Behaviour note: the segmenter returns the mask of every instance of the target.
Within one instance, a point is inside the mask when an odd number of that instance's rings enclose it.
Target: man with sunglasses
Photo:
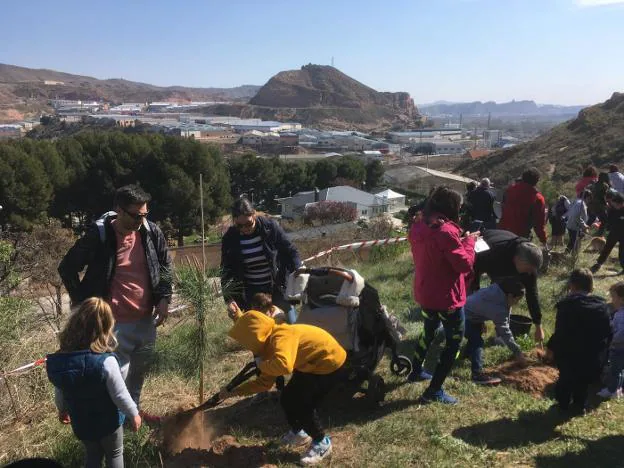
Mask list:
[[[272,295],[273,303],[285,311],[289,311],[289,305],[283,296],[287,275],[301,266],[301,261],[297,249],[287,238],[285,233],[278,223],[267,217],[258,216],[252,204],[245,197],[235,200],[231,211],[233,224],[222,238],[221,281],[225,301],[230,312],[234,313],[237,305],[244,310],[249,309],[251,298],[257,293],[268,293]]]
[[[158,226],[147,219],[150,196],[137,185],[127,185],[116,190],[114,203],[115,211],[107,213],[97,220],[66,254],[59,266],[59,273],[70,296],[72,307],[76,306],[89,297],[102,297],[110,304],[115,318],[115,334],[119,343],[116,353],[130,394],[138,406],[145,376],[152,356],[156,335],[156,328],[166,320],[172,293],[172,274],[166,239]],[[82,281],[78,275],[87,267]],[[153,418],[142,413],[146,422]]]

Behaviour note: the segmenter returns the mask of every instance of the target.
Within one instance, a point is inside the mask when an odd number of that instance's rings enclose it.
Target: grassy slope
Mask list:
[[[324,421],[334,438],[335,448],[333,464],[337,466],[482,466],[486,464],[505,466],[581,467],[590,466],[624,466],[624,439],[621,429],[624,418],[624,403],[604,403],[591,415],[559,424],[551,413],[546,412],[552,401],[538,400],[507,387],[481,388],[470,383],[468,362],[459,362],[446,384],[447,390],[460,399],[460,405],[451,408],[438,405],[420,406],[415,402],[426,384],[406,384],[404,379],[390,376],[386,358],[378,368],[389,387],[386,401],[379,409],[369,410],[362,400],[345,401],[339,397],[325,404],[322,414]],[[176,319],[162,333],[158,342],[158,365],[148,380],[144,392],[144,408],[160,415],[196,401],[196,381],[185,347],[189,335],[188,320],[175,327]],[[47,398],[28,415],[30,420],[3,428],[0,437],[0,464],[19,455],[52,455],[68,466],[78,466],[81,455],[80,446],[72,437],[69,429],[56,423],[51,398]],[[403,346],[405,353],[409,355],[420,324],[410,319],[411,295],[411,260],[406,249],[395,249],[392,256],[371,256],[366,263],[354,265],[370,283],[377,287],[385,304],[399,316],[409,332]],[[287,429],[277,403],[239,400],[210,412],[212,419],[224,433],[234,434],[244,445],[264,445]],[[216,390],[237,372],[250,355],[222,342],[227,323],[221,318],[215,316],[213,357],[208,362],[207,393]],[[147,430],[136,435],[127,433],[126,452],[127,466],[159,466],[159,456]],[[553,305],[564,284],[564,279],[570,266],[551,269],[551,274],[540,279],[540,289],[547,331],[553,330]],[[605,295],[609,285],[618,280],[614,275],[616,264],[609,264],[597,277],[597,293]],[[296,454],[280,451],[269,444],[269,462],[291,467],[297,459]],[[486,365],[497,363],[509,357],[505,348],[495,347],[486,350]],[[588,254],[581,257],[579,264],[587,267],[594,258]],[[530,340],[523,340],[525,347],[531,346]],[[519,308],[526,313],[524,302]]]

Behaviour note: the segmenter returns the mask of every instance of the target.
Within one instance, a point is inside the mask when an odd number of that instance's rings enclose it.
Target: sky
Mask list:
[[[380,91],[408,91],[418,104],[444,100],[458,102],[493,100],[499,102],[525,99],[554,104],[592,104],[606,100],[615,91],[624,91],[624,0],[287,0],[130,0],[31,0],[3,2],[0,18],[0,63],[55,70],[103,78],[121,78],[161,85],[230,87],[246,84],[261,85],[279,71],[298,68],[309,63],[330,65],[333,57],[336,68]]]

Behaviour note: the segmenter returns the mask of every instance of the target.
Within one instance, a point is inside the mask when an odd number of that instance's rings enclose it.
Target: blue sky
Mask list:
[[[0,18],[0,62],[36,68],[47,68],[104,78],[118,77],[161,85],[215,86],[228,87],[243,84],[263,84],[276,72],[310,63],[329,64],[333,55],[336,67],[367,85],[383,91],[410,91],[416,102],[531,99],[541,103],[570,104],[590,104],[606,100],[613,91],[624,91],[624,0],[331,0],[218,0],[92,0],[31,0],[3,2]]]

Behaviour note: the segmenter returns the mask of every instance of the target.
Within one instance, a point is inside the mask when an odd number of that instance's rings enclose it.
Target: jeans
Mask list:
[[[466,353],[471,359],[471,368],[473,376],[480,374],[483,366],[484,341],[482,335],[482,329],[483,323],[479,322],[473,322],[468,320],[465,324],[465,335],[467,339]]]
[[[422,365],[431,344],[435,337],[437,330],[441,323],[444,329],[445,337],[445,344],[438,364],[435,369],[432,379],[426,393],[433,393],[440,390],[456,359],[462,339],[464,335],[464,307],[447,311],[439,311],[423,309],[422,313],[424,320],[424,331],[417,341],[414,360],[414,368],[418,373],[422,369]]]
[[[302,428],[316,443],[325,437],[325,433],[320,422],[317,412],[317,408],[323,399],[339,381],[343,377],[347,377],[343,367],[331,373],[324,375],[305,373],[295,371],[282,392],[280,401],[290,427],[293,432],[299,432]]]
[[[578,250],[582,236],[583,235],[579,233],[581,232],[577,230],[568,229],[569,240],[566,248],[567,252],[570,252]]]
[[[145,377],[152,361],[156,336],[156,329],[152,316],[142,318],[136,322],[115,324],[115,334],[119,343],[116,352],[120,362],[120,368],[130,394],[132,398],[139,407],[140,403],[140,396]]]
[[[601,252],[597,261],[598,264],[601,265],[606,261],[609,256],[615,245],[619,243],[618,248],[618,256],[621,267],[624,268],[624,246],[622,242],[617,235],[609,234],[607,237],[605,245]]]
[[[119,426],[117,430],[97,441],[82,441],[85,447],[86,453],[85,468],[101,468],[102,459],[105,458],[107,468],[124,468],[123,451],[123,426]]]
[[[612,349],[609,353],[609,372],[607,382],[607,387],[609,391],[613,393],[624,384],[624,376],[621,374],[624,369],[624,349]]]

